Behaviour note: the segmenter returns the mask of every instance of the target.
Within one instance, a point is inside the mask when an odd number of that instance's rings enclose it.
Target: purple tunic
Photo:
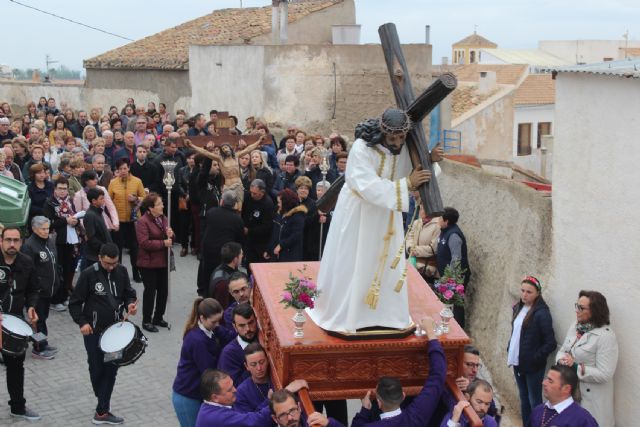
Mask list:
[[[252,378],[247,378],[237,387],[236,400],[233,406],[235,409],[241,412],[254,412],[259,410],[269,403],[267,398],[269,389],[274,389],[270,381],[264,384],[255,384]]]
[[[267,405],[258,412],[243,413],[229,408],[212,405],[206,403],[202,403],[196,421],[196,427],[232,426],[237,427],[271,427],[273,422],[271,416],[270,408]]]
[[[237,338],[235,339],[225,346],[220,355],[218,365],[218,369],[226,373],[231,377],[236,388],[246,379],[250,376],[249,372],[245,369],[245,360],[244,351],[240,345]]]
[[[235,335],[224,328],[218,327],[214,330],[213,337],[210,338],[197,326],[188,332],[184,338],[177,369],[177,373],[173,385],[173,390],[179,394],[194,399],[201,400],[199,389],[201,375],[207,368],[217,369],[218,360],[222,347],[235,338]]]
[[[545,423],[547,421],[552,417],[551,422],[547,424],[548,426],[563,427],[598,427],[598,423],[596,421],[587,410],[582,408],[578,403],[574,402],[559,414],[553,416],[554,412],[547,408],[544,403],[533,409],[527,425],[529,427],[539,427],[543,424],[542,419],[544,414]]]
[[[421,391],[412,402],[397,416],[378,421],[371,421],[372,414],[370,410],[364,408],[353,418],[352,427],[360,427],[364,426],[375,427],[420,427],[427,426],[439,402],[444,386],[446,374],[446,359],[441,345],[437,339],[428,341],[429,366],[430,366],[429,374]]]

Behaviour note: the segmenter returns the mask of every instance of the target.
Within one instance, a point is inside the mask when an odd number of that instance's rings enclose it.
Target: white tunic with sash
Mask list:
[[[327,331],[352,332],[360,328],[376,326],[395,328],[406,328],[411,322],[408,305],[408,296],[406,282],[397,293],[395,289],[399,281],[406,281],[406,261],[402,251],[404,235],[402,213],[409,210],[409,196],[406,178],[412,170],[411,161],[405,145],[399,155],[392,155],[384,146],[367,147],[364,140],[358,139],[354,143],[349,154],[346,173],[346,181],[339,195],[318,274],[318,287],[322,293],[316,300],[315,308],[307,311],[315,323]],[[366,298],[376,278],[379,279],[379,299],[375,309],[366,303]],[[391,264],[400,252],[400,257],[396,267],[392,269]]]

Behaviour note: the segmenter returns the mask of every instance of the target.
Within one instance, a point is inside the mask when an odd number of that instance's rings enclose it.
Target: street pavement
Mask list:
[[[178,426],[171,400],[172,383],[175,376],[185,322],[196,294],[197,259],[190,255],[184,258],[176,257],[177,271],[172,273],[168,309],[166,318],[172,325],[171,331],[161,327],[159,333],[144,332],[148,339],[147,350],[137,362],[119,369],[111,402],[112,413],[125,418],[125,426]],[[33,358],[29,349],[25,362],[25,396],[28,407],[41,415],[42,419],[36,423],[10,418],[4,365],[0,365],[0,426],[90,426],[97,401],[91,388],[85,350],[79,328],[72,320],[68,312],[51,312],[47,323],[51,345],[58,347],[58,353],[54,360],[41,360]],[[129,319],[141,327],[142,284],[132,283],[140,299],[137,315]],[[127,256],[123,263],[130,271],[130,264]],[[180,252],[177,245],[173,252]]]

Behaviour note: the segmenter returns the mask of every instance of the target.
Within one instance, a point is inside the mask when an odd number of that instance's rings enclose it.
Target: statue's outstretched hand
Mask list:
[[[438,162],[444,159],[444,150],[441,145],[442,144],[437,144],[431,152],[430,154],[432,163],[433,162]]]

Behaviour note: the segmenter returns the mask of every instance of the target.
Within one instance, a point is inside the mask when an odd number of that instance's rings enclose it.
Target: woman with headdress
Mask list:
[[[512,327],[512,332],[508,347],[507,363],[513,369],[520,396],[521,414],[524,426],[528,422],[532,409],[542,403],[542,385],[548,356],[555,350],[556,344],[550,311],[541,294],[541,282],[533,276],[527,276],[522,279],[520,287],[520,300],[513,306]]]

